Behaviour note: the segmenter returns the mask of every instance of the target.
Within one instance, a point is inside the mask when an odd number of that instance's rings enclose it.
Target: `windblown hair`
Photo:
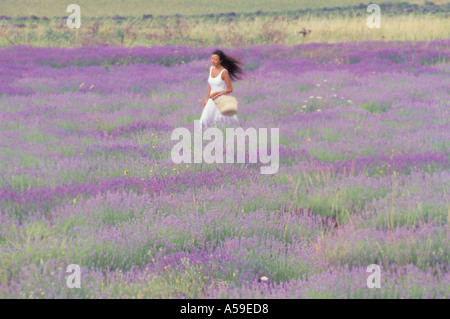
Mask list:
[[[233,80],[237,79],[240,80],[243,78],[239,75],[244,73],[241,67],[239,66],[243,64],[237,58],[230,56],[225,55],[222,50],[216,50],[211,54],[215,54],[218,55],[220,60],[221,60],[221,65],[227,70],[229,74],[231,79]]]

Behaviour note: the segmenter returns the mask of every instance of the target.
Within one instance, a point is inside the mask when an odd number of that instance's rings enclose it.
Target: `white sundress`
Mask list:
[[[219,124],[226,125],[236,125],[239,121],[236,115],[231,116],[223,116],[219,111],[214,101],[209,97],[208,100],[204,108],[200,119],[200,123],[203,128],[209,125],[215,125]],[[221,75],[224,70],[222,70],[218,76],[214,78],[211,76],[212,72],[212,67],[211,65],[208,81],[211,87],[211,91],[210,94],[220,91],[226,90],[227,86],[225,81],[221,79]]]

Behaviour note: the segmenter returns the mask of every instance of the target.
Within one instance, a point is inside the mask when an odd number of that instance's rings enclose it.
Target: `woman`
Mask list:
[[[212,98],[220,94],[228,94],[233,91],[231,83],[231,79],[242,79],[237,75],[243,73],[243,72],[239,65],[243,63],[226,55],[220,50],[215,50],[211,56],[211,66],[208,80],[209,86],[207,94],[203,103],[203,110],[200,121],[202,128],[210,124],[235,124],[239,121],[236,115],[230,117],[222,115],[217,108]]]

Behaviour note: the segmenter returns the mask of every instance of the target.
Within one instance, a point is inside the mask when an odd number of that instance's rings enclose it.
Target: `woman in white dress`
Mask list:
[[[236,125],[239,121],[236,115],[230,116],[223,116],[217,108],[213,99],[211,99],[220,94],[227,94],[232,92],[233,90],[231,83],[231,79],[242,79],[237,75],[243,73],[243,72],[240,66],[242,63],[236,59],[226,55],[221,50],[217,50],[212,53],[210,61],[212,65],[210,69],[208,81],[209,85],[207,94],[203,103],[203,111],[200,120],[202,127],[206,127],[211,124],[214,125],[220,124],[221,125]]]

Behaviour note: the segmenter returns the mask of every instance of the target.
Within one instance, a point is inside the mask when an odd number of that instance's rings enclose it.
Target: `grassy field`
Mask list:
[[[367,42],[336,44],[321,43],[295,46],[267,45],[226,50],[243,59],[246,69],[244,80],[233,82],[233,93],[240,101],[238,117],[242,128],[280,128],[279,171],[271,176],[260,174],[260,163],[176,163],[171,159],[173,129],[184,127],[192,133],[193,121],[200,118],[207,82],[211,48],[173,47],[132,48],[116,47],[51,48],[15,47],[0,50],[0,289],[0,298],[379,298],[447,298],[450,294],[450,214],[448,198],[450,160],[448,66],[443,60],[449,56],[450,40],[410,43]],[[368,289],[366,268],[373,263],[382,268],[381,289]],[[66,268],[70,263],[81,266],[81,289],[68,289]]]
[[[80,29],[69,29],[66,25],[66,20],[60,18],[44,19],[18,19],[0,20],[0,47],[15,45],[70,47],[104,45],[127,46],[181,45],[194,47],[219,46],[236,47],[259,44],[278,44],[293,45],[305,43],[321,42],[390,41],[426,41],[450,38],[450,20],[444,14],[420,13],[383,15],[381,21],[381,28],[369,29],[366,24],[366,20],[369,15],[363,8],[358,11],[348,11],[346,15],[340,10],[327,14],[303,13],[291,12],[282,16],[268,13],[236,16],[225,15],[221,16],[179,17],[175,16],[147,18],[138,17],[102,18],[84,18]]]
[[[450,115],[449,66],[450,46],[449,1],[378,1],[382,10],[381,29],[368,29],[366,6],[359,1],[313,1],[174,1],[0,0],[0,298],[357,298],[448,298],[450,294],[450,213],[448,195],[450,180]],[[201,117],[212,51],[220,47],[243,62],[243,79],[233,82],[233,94],[239,99],[239,126],[245,129],[279,128],[279,144],[273,145],[272,129],[269,147],[279,170],[273,175],[262,175],[261,148],[258,163],[249,163],[245,150],[243,163],[221,163],[222,150],[213,149],[216,161],[198,163],[173,161],[173,130],[184,127],[191,132],[193,122]],[[66,6],[74,2],[82,7],[81,29],[68,29]],[[367,265],[378,264],[382,272],[380,289],[368,289]],[[67,265],[80,265],[82,283],[80,289],[69,289]]]
[[[68,1],[50,0],[43,1],[33,0],[24,0],[20,1],[12,0],[2,0],[0,14],[11,16],[27,16],[31,15],[52,17],[55,16],[65,16],[67,5],[74,3],[78,4],[81,8],[82,15],[86,17],[111,16],[115,15],[142,16],[143,14],[164,15],[170,15],[179,14],[190,15],[227,12],[254,12],[258,10],[267,11],[279,11],[312,8],[321,8],[330,6],[330,2],[335,6],[343,6],[358,5],[362,2],[359,0],[341,0],[332,2],[324,0],[309,1],[305,0],[280,0],[274,1],[262,0],[249,0],[245,1],[231,0],[222,2],[209,0],[136,0],[132,1],[114,0],[99,0],[95,1],[87,0]],[[399,0],[379,0],[378,4],[389,3],[399,3],[404,2]],[[411,0],[408,2],[420,4],[426,1]],[[432,1],[436,4],[443,4],[449,1]]]

